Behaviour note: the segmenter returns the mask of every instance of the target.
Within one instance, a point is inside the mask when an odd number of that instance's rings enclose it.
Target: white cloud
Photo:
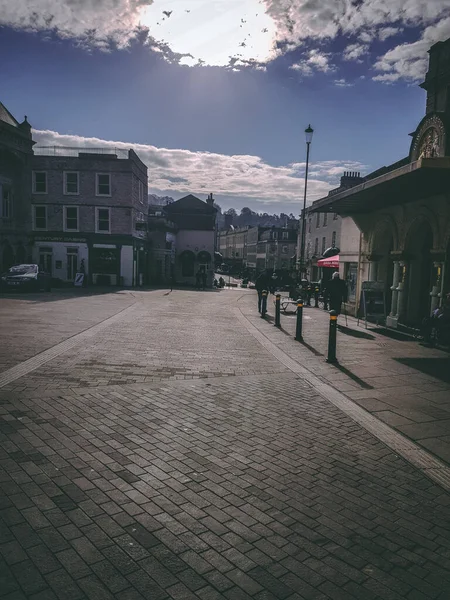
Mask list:
[[[361,44],[355,43],[347,46],[344,51],[343,55],[343,59],[347,61],[354,61],[361,62],[360,57],[367,54],[369,46],[365,44]]]
[[[372,79],[387,83],[391,83],[401,79],[414,82],[423,79],[427,68],[428,60],[428,56],[427,52],[432,44],[440,40],[444,40],[450,37],[450,16],[435,25],[427,27],[418,41],[407,44],[401,44],[390,50],[376,61],[374,68],[381,73]]]
[[[335,86],[340,87],[352,87],[356,84],[347,81],[343,78],[335,80],[334,81]]]
[[[115,45],[124,49],[140,31],[147,37],[149,46],[170,61],[182,62],[191,66],[199,64],[229,66],[235,69],[250,65],[256,67],[267,63],[282,53],[300,47],[307,41],[326,42],[340,35],[351,36],[365,45],[377,38],[384,41],[408,27],[420,27],[423,31],[421,38],[409,46],[423,53],[421,41],[430,38],[430,32],[437,28],[447,37],[450,32],[440,26],[450,15],[450,0],[348,0],[0,0],[0,24],[32,31],[50,32],[64,38],[72,38],[84,48],[96,47],[106,51]],[[390,49],[395,53],[385,58],[384,65],[392,64],[388,69],[381,68],[381,77],[395,75],[408,79],[425,65],[420,63],[413,67],[396,66],[395,49]],[[326,71],[317,64],[307,62],[310,69]],[[230,58],[242,60],[238,67],[229,64]],[[360,50],[355,49],[356,60],[360,60]],[[406,62],[412,62],[399,51]]]
[[[335,70],[335,67],[329,63],[331,54],[321,52],[316,49],[311,50],[305,55],[304,59],[290,66],[290,68],[299,72],[304,76],[311,76],[316,71],[327,73]]]
[[[150,145],[134,144],[63,134],[48,130],[34,130],[33,136],[39,146],[56,146],[106,148],[127,150],[132,147],[148,167],[149,183],[150,191],[155,193],[204,194],[213,190],[218,197],[223,196],[239,199],[243,197],[253,199],[261,204],[271,205],[275,209],[277,204],[297,204],[302,194],[305,163],[299,163],[283,166],[273,166],[263,161],[260,157],[249,155],[239,155],[231,156],[206,152],[193,152],[188,150],[159,148]],[[347,170],[364,170],[364,165],[349,161],[330,161],[316,163],[312,162],[308,190],[308,197],[310,201],[326,195],[336,184],[340,175]]]

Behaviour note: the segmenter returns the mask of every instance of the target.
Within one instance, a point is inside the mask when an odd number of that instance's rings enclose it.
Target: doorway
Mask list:
[[[78,248],[67,248],[67,281],[74,281],[77,272],[78,266]]]
[[[51,275],[52,273],[52,269],[53,255],[51,247],[40,247],[39,250],[39,268]]]

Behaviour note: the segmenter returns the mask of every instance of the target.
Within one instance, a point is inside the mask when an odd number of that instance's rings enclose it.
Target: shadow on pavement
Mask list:
[[[450,383],[450,362],[449,358],[411,358],[408,357],[404,358],[393,358],[398,362],[406,366],[411,367],[425,374],[436,378],[445,383]]]
[[[302,345],[310,351],[316,356],[324,356],[324,354],[317,350],[313,347],[307,343],[304,340],[300,342]]]
[[[374,389],[374,386],[368,384],[363,380],[352,372],[347,368],[338,363],[334,365],[337,369],[348,377],[364,389]]]
[[[0,292],[0,299],[5,300],[20,300],[35,303],[39,303],[52,302],[81,297],[85,297],[117,293],[125,291],[133,291],[132,288],[119,287],[79,288],[56,288],[49,292],[24,292],[20,293]]]
[[[407,341],[412,342],[414,339],[411,335],[392,329],[385,328],[383,327],[372,329],[372,330],[379,334],[398,341]]]
[[[377,338],[374,335],[367,333],[363,331],[356,330],[339,324],[338,327],[338,331],[342,333],[351,337],[373,340]]]

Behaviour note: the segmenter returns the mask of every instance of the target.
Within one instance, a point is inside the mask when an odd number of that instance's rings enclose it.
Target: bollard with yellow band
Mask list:
[[[297,310],[296,331],[295,340],[299,341],[303,341],[302,332],[302,326],[303,306],[303,302],[300,298],[297,302]]]
[[[261,318],[265,318],[265,316],[267,312],[267,299],[268,291],[263,289],[262,294],[261,313]]]
[[[281,311],[281,294],[277,293],[275,299],[275,321],[274,326],[279,327],[281,327],[281,317],[280,319]]]
[[[330,313],[329,334],[328,349],[328,353],[327,357],[326,362],[331,363],[337,363],[338,361],[336,357],[336,349],[337,327],[337,315],[336,311],[331,310]]]

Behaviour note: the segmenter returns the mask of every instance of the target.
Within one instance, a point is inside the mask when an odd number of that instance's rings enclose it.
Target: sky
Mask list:
[[[299,214],[303,201],[306,148],[304,130],[310,123],[315,132],[310,149],[310,168],[307,195],[308,204],[337,186],[344,171],[359,171],[364,174],[409,155],[410,134],[425,114],[425,92],[418,87],[427,71],[427,52],[432,43],[450,38],[450,0],[0,0],[0,99],[20,122],[26,113],[38,146],[73,146],[133,148],[148,166],[149,192],[179,198],[191,192],[204,200],[211,191],[222,209],[248,207],[258,212]]]

